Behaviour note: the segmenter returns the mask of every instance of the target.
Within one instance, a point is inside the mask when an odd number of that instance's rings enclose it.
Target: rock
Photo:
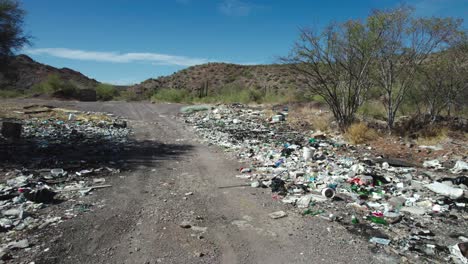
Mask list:
[[[127,126],[127,122],[124,120],[115,120],[113,124],[114,127],[117,128],[126,128]]]
[[[18,122],[16,122],[4,121],[3,123],[2,121],[1,134],[6,138],[19,139],[21,136],[22,128],[22,124]]]
[[[425,187],[436,193],[446,196],[447,196],[453,199],[457,199],[463,196],[463,190],[461,189],[452,187],[442,183],[437,182],[433,182],[433,183],[425,185]]]
[[[188,221],[183,221],[179,226],[183,228],[186,228],[187,229],[192,227],[190,222]]]
[[[28,240],[26,239],[21,240],[12,242],[10,242],[7,246],[8,248],[13,249],[21,249],[28,248],[30,246]]]
[[[256,188],[260,187],[260,182],[256,181],[255,181],[251,183],[251,187]]]
[[[270,212],[269,217],[273,219],[277,219],[282,218],[288,216],[286,215],[288,214],[283,211],[278,211],[276,212],[271,213]]]
[[[39,189],[35,190],[25,189],[23,193],[24,196],[27,200],[38,203],[51,203],[54,201],[54,197],[56,194],[56,192],[43,188],[45,189]]]
[[[419,207],[414,206],[406,207],[407,206],[400,208],[400,212],[407,212],[411,214],[418,215],[424,215],[426,213],[426,209]]]
[[[203,233],[207,231],[208,229],[208,227],[190,226],[192,227],[190,228],[194,231]]]

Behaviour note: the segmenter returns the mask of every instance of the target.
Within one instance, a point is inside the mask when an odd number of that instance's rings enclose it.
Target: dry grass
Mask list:
[[[374,140],[378,137],[378,133],[373,129],[368,127],[365,123],[359,122],[361,123],[355,123],[350,126],[347,130],[344,136],[348,140],[352,143],[355,144],[360,144],[368,142]]]
[[[327,114],[324,114],[320,115],[316,115],[311,121],[312,126],[315,130],[319,130],[323,132],[326,132],[330,130],[330,123],[331,119],[330,116],[326,115]]]
[[[307,105],[308,106],[301,106],[293,108],[289,113],[287,120],[288,124],[293,128],[298,129],[300,128],[305,129],[321,130],[319,131],[325,132],[330,131],[330,121],[331,119],[329,114]]]
[[[419,136],[415,142],[419,145],[436,145],[440,143],[448,138],[449,129],[445,127],[427,127],[419,132]]]

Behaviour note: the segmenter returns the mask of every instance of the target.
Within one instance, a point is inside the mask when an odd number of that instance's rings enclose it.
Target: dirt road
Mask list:
[[[174,118],[180,107],[176,105],[155,105],[146,103],[100,102],[88,103],[54,102],[59,105],[77,109],[108,112],[127,117],[130,125],[135,131],[134,137],[144,146],[139,154],[122,161],[138,164],[131,173],[125,173],[106,180],[114,187],[97,191],[89,197],[102,207],[74,218],[41,234],[44,247],[49,249],[30,259],[36,263],[380,263],[393,261],[384,253],[372,250],[367,242],[347,232],[340,224],[328,222],[318,217],[303,217],[290,211],[287,217],[275,220],[268,217],[269,213],[279,210],[287,210],[286,206],[272,199],[270,189],[255,189],[250,187],[218,188],[224,186],[240,185],[246,182],[234,177],[240,165],[216,147],[203,145],[196,142],[194,133],[181,122]],[[193,228],[180,228],[182,221],[189,221]]]

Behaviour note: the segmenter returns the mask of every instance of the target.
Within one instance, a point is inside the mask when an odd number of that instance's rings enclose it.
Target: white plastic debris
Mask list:
[[[372,237],[369,241],[370,243],[374,243],[378,244],[387,245],[391,242],[391,240],[382,238],[374,237]]]
[[[434,160],[424,161],[423,166],[423,167],[428,168],[440,169],[443,168],[442,165],[441,165],[439,160],[435,159]]]
[[[453,261],[458,264],[468,264],[468,260],[462,253],[458,244],[456,244],[454,245],[449,247],[449,248]]]
[[[458,174],[464,171],[468,171],[468,163],[464,161],[460,160],[458,160],[455,165],[451,171],[452,173],[457,174]]]
[[[309,207],[310,203],[312,199],[312,195],[308,194],[310,195],[305,195],[301,197],[297,200],[296,204],[298,208],[305,208]]]
[[[363,165],[359,164],[355,164],[351,166],[350,169],[352,171],[356,173],[357,174],[363,173],[365,171],[365,167]]]
[[[433,182],[433,183],[425,185],[425,187],[436,193],[447,196],[453,199],[455,199],[460,198],[463,194],[463,189],[455,188],[442,183],[437,182]]]
[[[13,249],[22,249],[27,248],[29,247],[29,243],[27,239],[24,239],[22,240],[11,242],[7,245],[8,248]]]
[[[61,177],[66,175],[66,173],[63,169],[59,168],[54,168],[56,169],[53,169],[50,171],[52,176],[55,177]]]
[[[276,115],[272,117],[272,122],[279,122],[284,121],[284,116],[282,115]]]

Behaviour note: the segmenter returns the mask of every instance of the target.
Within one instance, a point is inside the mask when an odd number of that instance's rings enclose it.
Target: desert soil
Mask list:
[[[25,255],[21,262],[49,263],[381,263],[398,262],[397,258],[370,246],[365,239],[350,233],[341,225],[318,217],[302,216],[288,209],[286,205],[273,199],[269,189],[257,189],[249,187],[231,187],[244,184],[244,180],[236,178],[237,172],[242,165],[218,148],[198,143],[195,133],[181,121],[175,118],[181,105],[164,104],[110,102],[46,102],[48,104],[74,109],[113,113],[127,118],[137,140],[142,143],[140,151],[120,162],[133,163],[135,169],[105,179],[111,188],[98,190],[86,198],[97,206],[93,210],[36,234],[37,241],[46,249],[37,254]],[[289,216],[279,219],[271,219],[267,214],[284,209]],[[180,223],[188,221],[193,228],[181,228]]]

